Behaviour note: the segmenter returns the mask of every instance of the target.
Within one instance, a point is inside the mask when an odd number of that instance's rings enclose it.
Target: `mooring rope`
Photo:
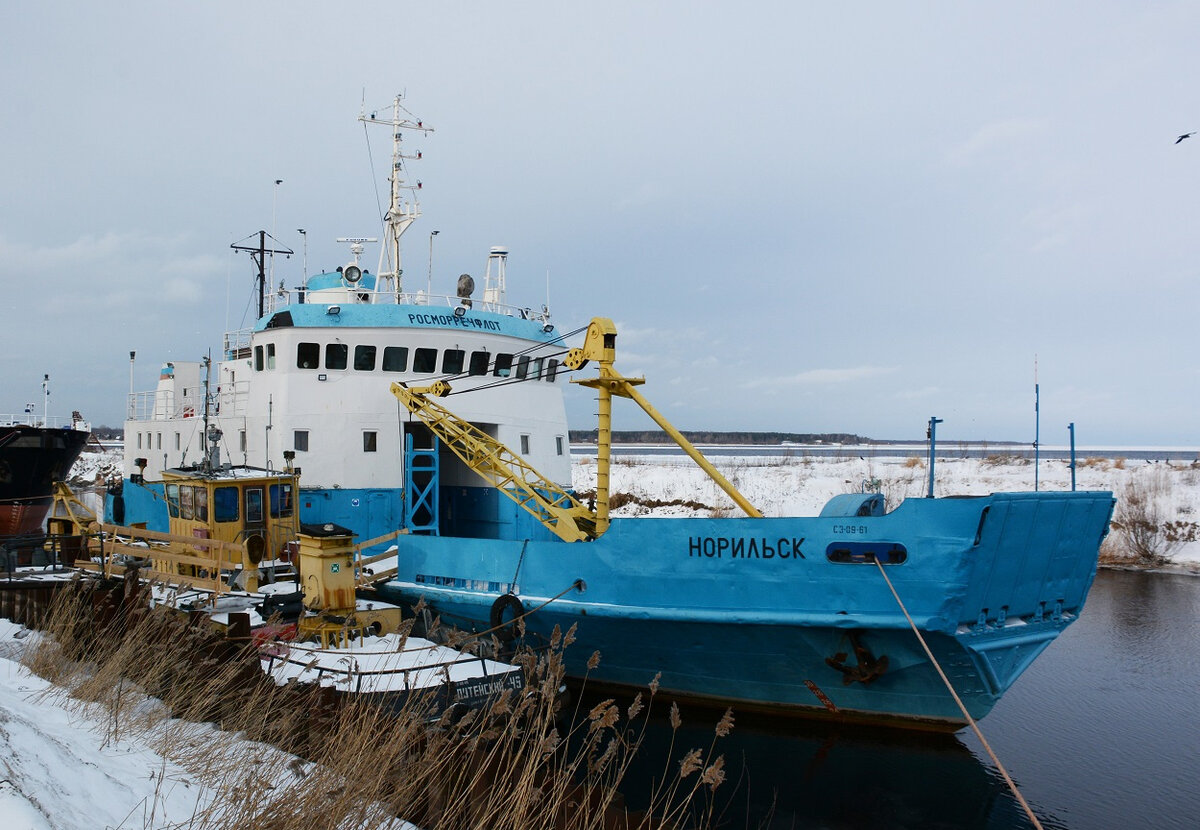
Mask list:
[[[1038,830],[1044,829],[1000,760],[993,750],[953,687],[903,603],[886,572],[882,563],[876,558],[875,563],[909,624],[929,659],[972,729],[1018,802],[1024,810],[1033,826]]]

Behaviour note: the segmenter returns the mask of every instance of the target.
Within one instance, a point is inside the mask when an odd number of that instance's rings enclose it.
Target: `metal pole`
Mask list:
[[[128,405],[128,419],[131,420],[136,416],[136,401],[134,387],[134,367],[136,351],[130,350],[130,389]]]
[[[276,235],[276,211],[278,187],[282,182],[284,180],[279,179],[274,180],[273,199],[272,222],[272,238],[274,242]],[[273,285],[273,257],[270,269],[270,275]]]
[[[1068,426],[1070,438],[1070,461],[1069,466],[1071,473],[1071,490],[1073,493],[1076,489],[1076,461],[1075,438],[1075,425],[1072,421]]]
[[[1040,385],[1035,381],[1035,439],[1034,443],[1035,457],[1035,493],[1039,488],[1040,442]]]
[[[262,317],[264,312],[265,286],[266,277],[265,266],[265,231],[259,231],[260,238],[258,254],[258,312],[258,318]]]
[[[305,229],[296,229],[303,236],[303,277],[302,288],[306,287],[307,281],[307,235]]]
[[[49,427],[48,414],[48,405],[50,396],[49,383],[49,375],[45,373],[43,382],[44,400],[44,406],[43,427]]]
[[[431,294],[432,274],[433,238],[441,232],[437,230],[430,231],[429,242],[429,254],[426,297],[428,303],[428,298]]]
[[[929,421],[928,431],[929,447],[929,474],[928,497],[934,499],[935,466],[936,444],[936,425],[943,422],[944,419],[931,417]]]

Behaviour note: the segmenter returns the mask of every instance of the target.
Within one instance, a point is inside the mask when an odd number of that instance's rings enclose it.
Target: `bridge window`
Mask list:
[[[436,371],[437,357],[437,350],[429,348],[417,348],[414,353],[413,364],[412,371],[419,373],[431,373]]]
[[[530,451],[530,436],[527,434],[521,434],[520,439],[521,455],[528,455]]]
[[[215,521],[219,523],[237,521],[239,517],[239,492],[237,486],[215,487],[213,502]]]
[[[188,486],[181,486],[179,489],[179,517],[185,520],[192,520],[195,518],[194,495],[194,491],[192,487]]]
[[[261,524],[263,521],[263,491],[261,487],[247,488],[245,491],[245,504],[246,522],[249,524]]]
[[[564,453],[564,444],[565,444],[563,436],[556,436],[556,454],[561,457]]]
[[[509,377],[511,373],[511,369],[513,361],[513,354],[499,353],[496,355],[495,366],[493,374],[498,377]]]
[[[332,370],[342,370],[346,369],[348,360],[348,345],[340,343],[331,343],[326,345],[325,360],[325,368]]]
[[[443,358],[442,373],[447,374],[456,375],[462,373],[464,365],[465,355],[465,351],[456,349],[449,349],[444,352]]]
[[[528,356],[521,356],[518,360],[516,374],[517,378],[521,379],[525,379],[528,374],[530,359]]]
[[[294,449],[297,451],[305,452],[309,450],[309,430],[294,430]]]
[[[276,349],[274,343],[268,343],[266,346],[266,356],[267,354],[266,366],[268,370],[274,370],[276,367]]]
[[[354,362],[353,366],[356,371],[373,371],[376,364],[376,346],[356,345],[354,353]]]
[[[255,365],[254,367],[256,371],[263,371],[264,365],[264,347],[260,345],[255,347]]]
[[[269,488],[270,515],[275,518],[292,516],[293,511],[293,488],[291,484],[271,484]]]
[[[171,518],[180,518],[180,488],[178,484],[166,484],[166,492],[169,514]]]
[[[247,434],[246,430],[240,430],[239,435],[239,440],[240,450],[243,454],[247,451]]]
[[[297,367],[303,369],[318,369],[320,361],[320,346],[316,343],[311,343],[303,342],[298,344],[297,351]]]
[[[181,449],[181,433],[174,433],[174,447],[177,452]]]
[[[490,359],[490,355],[485,351],[476,351],[471,354],[469,365],[469,374],[473,376],[484,376],[488,374]]]
[[[377,431],[363,431],[363,451],[372,453],[377,451]]]
[[[547,363],[546,380],[551,383],[555,382],[559,363],[556,359],[550,358]]]
[[[384,349],[382,365],[382,370],[386,372],[403,372],[407,370],[408,352],[408,347],[403,347],[389,346]]]
[[[529,374],[531,379],[537,379],[541,378],[543,369],[544,359],[542,358],[536,358],[532,360]]]

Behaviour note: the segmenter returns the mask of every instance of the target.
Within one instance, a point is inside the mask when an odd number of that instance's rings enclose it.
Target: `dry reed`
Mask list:
[[[519,653],[515,660],[527,672],[524,692],[508,692],[460,718],[449,708],[437,718],[432,699],[415,695],[394,706],[366,701],[316,685],[277,684],[261,670],[257,648],[217,636],[200,617],[165,607],[149,608],[145,588],[132,577],[122,581],[77,580],[59,593],[43,624],[48,635],[24,655],[27,667],[54,683],[50,690],[92,721],[107,739],[139,738],[188,771],[207,790],[184,828],[250,826],[264,830],[388,827],[400,817],[426,830],[469,828],[569,830],[706,826],[712,821],[711,793],[724,781],[724,760],[715,754],[717,741],[733,726],[731,712],[718,725],[710,747],[672,750],[674,769],[665,770],[648,804],[639,811],[626,810],[619,789],[643,738],[658,678],[624,710],[610,699],[585,712],[565,713],[563,652],[574,640],[574,630],[556,634],[548,651]],[[145,826],[155,826],[153,805],[143,809]]]

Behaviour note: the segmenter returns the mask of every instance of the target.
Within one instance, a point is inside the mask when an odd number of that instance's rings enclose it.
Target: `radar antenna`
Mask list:
[[[392,128],[393,147],[392,164],[389,180],[391,185],[389,206],[384,219],[384,243],[381,249],[377,273],[381,285],[390,284],[398,297],[402,290],[402,273],[400,247],[400,238],[407,229],[421,214],[417,195],[423,185],[419,180],[410,185],[405,179],[405,160],[421,160],[422,153],[405,154],[402,147],[403,131],[408,130],[428,134],[434,130],[410,114],[401,104],[402,96],[398,95],[393,99],[391,119],[379,118],[377,112],[366,113],[365,108],[360,114],[359,120],[365,124],[387,125]]]

